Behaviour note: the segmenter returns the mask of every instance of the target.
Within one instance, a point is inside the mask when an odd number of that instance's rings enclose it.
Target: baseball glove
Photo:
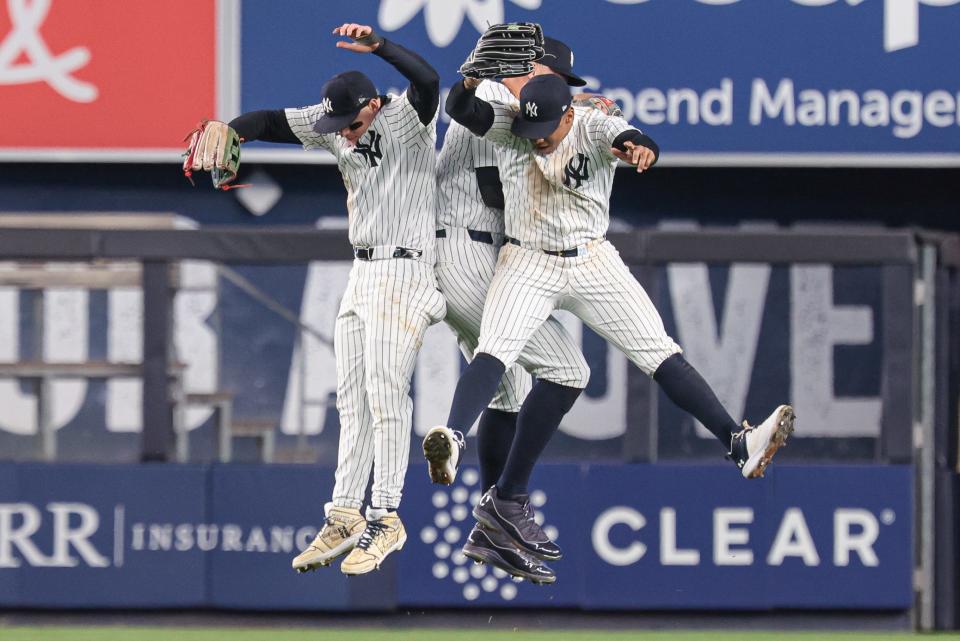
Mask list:
[[[490,26],[481,36],[472,52],[459,70],[464,77],[481,79],[486,78],[506,77],[526,75],[533,70],[533,63],[544,55],[542,27],[535,23],[507,23]]]
[[[240,146],[241,140],[236,131],[223,122],[212,120],[204,120],[184,140],[189,140],[188,147],[184,154],[183,173],[193,185],[192,172],[197,171],[210,171],[213,184],[216,189],[226,190],[236,187],[228,185],[236,179],[240,162]]]
[[[581,93],[573,97],[572,102],[573,106],[580,106],[589,107],[611,116],[623,117],[622,112],[617,102],[599,94]]]

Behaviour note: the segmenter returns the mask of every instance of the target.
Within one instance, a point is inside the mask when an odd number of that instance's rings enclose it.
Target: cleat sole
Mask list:
[[[317,570],[317,569],[328,567],[335,561],[352,551],[359,539],[361,533],[357,533],[342,543],[338,548],[334,549],[330,557],[298,566],[292,567],[299,573],[304,573]]]
[[[471,559],[478,565],[486,564],[499,569],[507,573],[514,582],[520,582],[527,580],[538,585],[544,585],[553,583],[557,580],[554,576],[551,580],[544,580],[541,576],[534,580],[533,576],[520,570],[506,561],[500,556],[494,552],[485,548],[465,546],[462,551],[465,556]]]
[[[786,405],[781,410],[781,416],[776,430],[761,458],[756,469],[747,477],[750,479],[759,478],[763,478],[767,467],[768,467],[777,451],[781,448],[786,446],[786,442],[788,438],[794,431],[795,414],[792,406]]]
[[[452,444],[444,433],[438,431],[428,434],[425,438],[423,444],[423,452],[428,463],[431,482],[436,484],[451,485],[454,480],[445,468],[452,455]]]

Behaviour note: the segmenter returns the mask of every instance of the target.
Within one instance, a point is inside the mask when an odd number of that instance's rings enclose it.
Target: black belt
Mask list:
[[[580,253],[578,248],[571,248],[573,249],[561,250],[539,250],[549,255],[567,258],[578,257]],[[513,244],[517,246],[523,246],[520,240],[510,237],[505,237],[505,242]]]
[[[418,258],[423,254],[422,250],[399,247],[394,247],[389,258],[395,258],[414,259]],[[366,261],[370,261],[375,260],[374,253],[377,248],[369,247],[353,247],[353,254],[356,259]],[[376,256],[377,260],[382,256]]]
[[[467,230],[469,237],[474,241],[492,245],[494,243],[493,234],[490,232],[468,229]],[[447,229],[436,229],[436,238],[447,238]]]

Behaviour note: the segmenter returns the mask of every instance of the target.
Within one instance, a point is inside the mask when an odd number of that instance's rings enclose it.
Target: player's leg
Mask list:
[[[472,360],[478,343],[486,294],[493,279],[500,247],[476,242],[457,230],[448,230],[447,237],[438,242],[437,277],[447,302],[447,322],[458,336],[459,344],[468,362]],[[518,411],[532,384],[531,376],[517,364],[506,370],[489,405],[482,411],[477,428],[477,443],[482,488],[490,488],[501,475],[516,433]],[[520,550],[508,536],[477,523],[469,534],[463,552],[468,558],[497,567],[513,576],[541,583],[552,583],[556,578],[554,572],[540,560]],[[462,433],[443,426],[436,426],[429,431],[424,440],[424,452],[429,464],[431,478],[434,482],[453,483],[463,443]]]
[[[530,374],[518,363],[506,370],[489,405],[483,410],[477,423],[476,438],[481,487],[488,488],[494,484],[501,475],[516,433],[518,413],[533,384]],[[464,435],[445,426],[435,426],[428,431],[423,442],[424,455],[428,462],[428,471],[432,482],[450,485],[455,480],[457,468],[466,447]],[[476,339],[468,346],[461,340],[460,345],[467,361],[471,361],[476,349]]]
[[[365,273],[365,305],[361,314],[365,321],[364,368],[368,402],[373,421],[374,462],[371,507],[367,512],[367,525],[355,548],[340,567],[345,574],[362,574],[377,568],[387,555],[401,548],[406,540],[405,530],[396,511],[399,506],[409,455],[412,414],[412,401],[409,395],[410,382],[418,352],[427,328],[442,317],[445,311],[444,301],[438,290],[431,266],[414,261],[398,259],[371,263]]]
[[[507,244],[501,251],[496,272],[485,300],[479,345],[475,357],[461,375],[456,388],[447,424],[450,429],[467,431],[483,410],[491,401],[507,366],[514,364],[529,339],[552,313],[556,299],[564,287],[563,274],[539,260],[540,254]]]
[[[447,303],[447,315],[445,320],[457,336],[460,348],[468,362],[472,360],[478,343],[485,297],[494,274],[499,247],[474,240],[463,229],[449,229],[445,238],[438,241],[438,259],[436,271],[439,284]],[[518,364],[507,369],[498,386],[494,398],[480,416],[477,431],[477,443],[481,485],[486,488],[495,483],[501,472],[516,430],[517,413],[532,384],[530,376]],[[436,426],[428,432],[423,442],[425,456],[429,463],[429,473],[433,482],[452,484],[461,454],[462,436],[445,426]]]
[[[589,380],[589,368],[577,342],[557,319],[550,317],[531,337],[517,361],[536,376],[537,381],[524,402],[519,415],[516,435],[511,444],[507,459],[494,487],[488,488],[476,510],[477,519],[489,528],[510,537],[518,547],[540,559],[549,560],[561,558],[562,553],[559,547],[549,539],[536,522],[534,511],[528,502],[528,483],[533,470],[549,441]]]
[[[629,359],[655,380],[674,403],[692,415],[717,437],[748,479],[761,476],[773,455],[793,429],[793,410],[787,405],[779,406],[765,422],[756,428],[740,430],[701,375],[683,358],[680,348],[666,333],[661,317],[646,292],[633,276],[612,245],[604,241],[589,256],[573,259],[577,264],[571,271],[574,294],[567,304],[569,309],[583,319],[585,323],[624,352]]]
[[[518,362],[532,373],[537,380],[533,390],[527,397],[520,412],[516,437],[512,443],[508,459],[496,484],[500,496],[521,497],[527,494],[527,485],[534,466],[565,415],[589,381],[590,370],[579,344],[556,318],[551,317],[533,334],[519,357]]]
[[[502,370],[503,364],[519,358],[531,339],[547,322],[555,325],[557,335],[565,337],[564,345],[560,352],[569,351],[574,362],[579,357],[580,367],[568,368],[564,376],[560,376],[561,368],[542,367],[535,375],[553,375],[559,382],[542,378],[536,382],[524,402],[518,418],[517,432],[497,484],[488,489],[473,513],[480,523],[491,530],[509,537],[519,546],[542,559],[560,558],[560,551],[539,528],[526,498],[526,485],[535,462],[565,414],[585,387],[589,371],[573,340],[555,320],[547,320],[560,293],[566,287],[562,270],[544,254],[509,246],[502,250],[497,270],[486,301],[478,354],[459,382],[450,421],[473,421],[473,412],[489,396],[469,397],[470,392],[476,394]],[[479,373],[490,378],[469,378],[470,369],[486,368]],[[579,375],[569,376],[569,369],[580,369]],[[510,489],[501,493],[500,485]]]
[[[366,521],[360,511],[373,462],[372,418],[367,403],[364,382],[363,349],[364,339],[363,323],[351,308],[349,285],[335,327],[334,345],[337,368],[337,407],[340,418],[340,434],[333,500],[325,505],[325,524],[312,543],[293,560],[293,568],[301,572],[328,565],[338,557],[348,553],[355,547],[366,525]]]

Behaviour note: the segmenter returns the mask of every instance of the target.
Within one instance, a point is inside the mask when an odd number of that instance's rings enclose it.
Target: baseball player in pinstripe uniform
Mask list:
[[[477,353],[458,383],[448,421],[451,430],[470,425],[489,400],[505,368],[513,364],[531,336],[555,308],[569,310],[622,351],[647,374],[652,376],[676,404],[690,413],[715,434],[747,479],[760,476],[793,429],[793,409],[782,404],[760,426],[739,428],[702,378],[684,359],[678,346],[666,333],[658,311],[605,236],[609,221],[609,200],[617,159],[631,163],[642,173],[652,167],[659,153],[655,142],[620,118],[572,105],[567,85],[555,76],[539,76],[522,88],[519,105],[483,101],[474,95],[478,81],[468,78],[452,88],[445,107],[452,118],[500,147],[500,173],[504,188],[506,239],[485,304]],[[560,550],[537,525],[526,495],[527,476],[516,474],[509,461],[500,478],[484,495],[473,514],[485,527],[511,538],[518,547],[542,559],[558,558]],[[523,414],[530,420],[520,421],[510,455],[534,448],[538,455],[581,390],[538,381],[524,403]]]
[[[324,565],[349,552],[340,569],[347,575],[363,574],[379,567],[386,555],[402,547],[407,537],[397,513],[409,455],[412,407],[408,386],[426,327],[443,319],[446,304],[438,289],[435,274],[435,150],[440,81],[434,69],[419,56],[375,34],[369,26],[346,23],[333,31],[352,40],[338,42],[336,46],[360,53],[371,52],[389,62],[411,82],[401,95],[381,95],[365,75],[355,70],[336,75],[323,86],[321,103],[307,107],[247,113],[230,123],[242,138],[301,144],[306,149],[325,149],[335,156],[347,190],[349,233],[355,259],[336,321],[337,403],[341,426],[337,471],[332,501],[325,506],[326,523],[311,545],[293,560],[293,567],[302,572]],[[360,514],[372,468],[371,506]]]
[[[503,243],[503,193],[497,166],[497,147],[491,142],[478,137],[457,122],[450,123],[438,159],[438,248],[437,277],[447,302],[447,322],[456,333],[464,356],[470,361],[477,347],[485,297],[494,273],[498,253]],[[534,332],[515,364],[506,370],[491,404],[481,414],[477,432],[481,483],[485,489],[495,484],[505,466],[516,431],[518,412],[533,383],[525,368],[541,379],[576,388],[586,387],[590,371],[576,342],[556,319],[550,317]],[[529,79],[537,75],[554,74],[564,78],[569,86],[582,86],[587,83],[572,71],[572,51],[558,39],[544,38],[545,55],[529,75],[505,78],[500,82],[485,80],[477,88],[477,97],[493,102],[516,103],[520,92]],[[549,583],[555,578],[551,569],[480,525],[469,536],[470,546],[485,549],[486,560],[513,575]],[[462,433],[439,425],[429,431],[422,442],[433,482],[452,484],[464,443]]]

